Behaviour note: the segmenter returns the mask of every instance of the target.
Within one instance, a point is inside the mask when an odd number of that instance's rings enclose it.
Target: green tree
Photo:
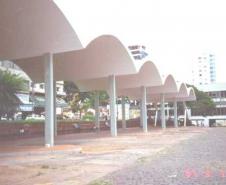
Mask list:
[[[81,118],[81,114],[83,111],[86,112],[88,108],[93,107],[94,97],[94,93],[90,92],[80,92],[77,86],[72,82],[66,82],[68,81],[64,82],[64,87],[66,94],[67,95],[65,99],[69,104],[70,105],[73,112],[79,112],[80,116],[80,120]]]
[[[210,115],[214,114],[215,108],[215,104],[211,98],[205,92],[201,91],[200,91],[195,87],[190,85],[186,85],[189,87],[193,87],[196,95],[197,101],[189,102],[187,102],[187,106],[191,108],[192,112],[192,114],[197,115]]]
[[[100,91],[99,93],[100,105],[105,106],[109,103],[109,96],[106,91]]]
[[[81,114],[82,112],[86,112],[88,108],[94,108],[94,106],[95,96],[96,92],[80,92],[78,87],[72,82],[66,82],[68,81],[64,82],[64,88],[67,95],[65,99],[69,104],[70,105],[73,112],[79,112],[80,114],[80,120],[81,118]],[[107,105],[108,103],[109,97],[106,91],[99,91],[100,106],[101,105]]]
[[[12,74],[11,72],[7,71],[0,70],[0,112],[0,118],[1,120],[2,116],[7,115],[7,117],[9,117],[15,113],[18,106],[20,102],[19,101],[15,94],[19,91],[23,91],[26,90],[26,82],[23,78],[16,74]]]

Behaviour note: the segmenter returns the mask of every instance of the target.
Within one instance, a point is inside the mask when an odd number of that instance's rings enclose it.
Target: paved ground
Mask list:
[[[190,184],[197,179],[200,179],[200,174],[205,172],[204,169],[210,170],[214,173],[207,182],[217,180],[225,180],[218,175],[224,175],[222,171],[218,172],[219,169],[225,170],[225,153],[224,141],[226,141],[226,129],[202,128],[189,127],[176,129],[170,128],[163,130],[159,128],[153,129],[145,135],[140,128],[132,128],[125,131],[120,130],[118,137],[114,138],[110,137],[109,131],[103,131],[99,133],[91,133],[75,134],[60,136],[56,137],[56,147],[49,149],[43,148],[43,138],[21,139],[10,141],[0,141],[0,185],[31,185],[81,185],[91,183],[96,179],[110,180],[112,184],[121,185],[134,184],[175,184],[179,179],[182,185],[185,181]],[[96,185],[107,184],[98,180]],[[202,179],[207,180],[203,177]]]
[[[203,134],[184,141],[159,153],[159,155],[154,157],[145,157],[140,163],[120,170],[121,171],[114,172],[108,175],[104,178],[109,184],[118,185],[172,185],[203,185],[216,185],[220,184],[225,185],[226,183],[226,128],[213,128],[209,130],[207,134]]]

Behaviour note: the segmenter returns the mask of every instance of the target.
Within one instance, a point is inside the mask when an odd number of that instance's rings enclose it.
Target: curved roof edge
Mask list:
[[[0,30],[0,38],[1,42],[0,49],[0,60],[9,60],[18,59],[36,56],[41,55],[47,52],[59,52],[66,51],[74,49],[79,49],[83,48],[79,39],[74,29],[73,29],[64,15],[58,7],[53,1],[40,0],[36,1],[24,0],[22,1],[0,1],[0,17],[2,18],[0,24],[1,29]]]
[[[134,93],[135,93],[140,90],[135,90],[138,89],[142,86],[152,86],[161,85],[162,83],[161,78],[159,74],[159,72],[154,63],[150,61],[146,61],[140,69],[139,72],[133,74],[123,75],[116,76],[116,87],[118,92],[123,93],[131,93],[133,90],[130,89],[135,88]],[[74,81],[78,86],[81,91],[103,90],[108,90],[109,86],[108,81],[108,77],[105,77],[101,78],[86,80],[82,80]]]
[[[86,48],[78,50],[69,51],[58,53],[53,53],[54,65],[54,70],[55,80],[69,80],[73,81],[87,79],[94,79],[99,78],[106,77],[113,74],[118,75],[133,74],[138,72],[139,70],[136,65],[135,62],[126,48],[119,39],[111,35],[103,35],[96,38],[89,43]],[[37,56],[35,57],[25,58],[23,59],[15,60],[15,63],[29,75],[31,79],[37,82],[44,82],[44,63],[43,56]],[[33,67],[29,66],[32,65]]]
[[[147,94],[154,94],[169,93],[177,93],[179,91],[178,84],[177,84],[175,79],[174,79],[173,75],[170,74],[168,75],[164,78],[162,78],[162,81],[164,81],[164,84],[160,86],[156,86],[150,87],[147,88]]]

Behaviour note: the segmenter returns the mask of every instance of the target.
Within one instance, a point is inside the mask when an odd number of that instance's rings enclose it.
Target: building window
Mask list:
[[[39,88],[40,86],[40,89],[44,89],[44,84],[40,84]]]
[[[226,98],[226,91],[221,91],[221,96],[222,98]]]

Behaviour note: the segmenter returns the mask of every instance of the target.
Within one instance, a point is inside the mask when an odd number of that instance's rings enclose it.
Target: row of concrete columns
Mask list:
[[[111,135],[113,136],[117,136],[117,128],[116,111],[116,88],[115,79],[115,75],[111,75],[109,78],[109,82],[110,86],[109,90],[110,102],[110,121]]]
[[[56,107],[56,84],[54,80],[53,63],[53,56],[50,52],[44,55],[45,66],[45,100],[46,98],[45,105],[45,144],[48,148],[54,145],[54,134],[57,135],[57,130]],[[110,107],[110,120],[111,136],[117,136],[117,131],[116,108],[116,88],[115,75],[111,75],[109,78],[109,85]],[[146,91],[146,87],[142,85],[141,90],[141,123],[144,132],[148,132],[147,122]],[[100,93],[96,92],[95,103],[95,108],[96,112],[95,119],[95,125],[98,130],[100,129],[99,110],[99,94]],[[166,128],[165,113],[165,99],[164,94],[161,94],[161,125],[164,130]],[[122,99],[122,128],[126,129],[125,106],[125,96]],[[178,102],[174,101],[174,126],[178,128],[177,117],[177,103]],[[185,117],[184,126],[186,126],[186,106],[184,102],[185,112]],[[155,126],[157,122],[157,111],[156,114]]]
[[[165,112],[165,98],[164,94],[161,94],[161,126],[164,130],[166,127]]]
[[[95,100],[94,104],[95,110],[95,126],[98,131],[100,130],[100,124],[99,115],[100,117],[99,110],[99,93],[98,90],[95,94]]]
[[[55,93],[54,84],[53,65],[53,55],[50,53],[48,53],[44,55],[45,67],[44,65],[45,71],[45,145],[48,147],[50,147],[54,145],[54,132],[55,114]]]
[[[143,86],[141,89],[142,94],[140,114],[140,124],[143,129],[144,133],[148,131],[147,123],[147,119],[146,94],[146,88]],[[164,130],[166,127],[165,106],[164,94],[161,94],[161,126]],[[97,92],[97,95],[95,99],[96,120],[96,127],[99,128],[99,95]],[[124,129],[126,128],[125,109],[125,98],[123,95],[121,103],[122,105],[122,128]],[[178,126],[177,106],[177,102],[175,99],[173,103],[174,115],[174,127],[177,128]],[[187,110],[185,102],[183,102],[184,108],[184,126],[186,126],[186,121],[187,115],[186,110]],[[156,105],[156,107],[155,121],[154,125],[157,126],[158,109]],[[116,136],[115,131],[117,131],[117,123],[115,123],[113,129],[115,130],[111,132],[115,134],[115,135],[112,136]],[[115,96],[115,101],[113,102],[116,102],[116,98]],[[111,106],[115,107],[112,105],[111,105]]]
[[[161,95],[161,125],[163,129],[166,128],[165,113],[165,108],[164,95]],[[174,127],[176,128],[178,127],[178,123],[177,108],[177,102],[178,101],[174,100],[173,105],[174,109],[173,107],[174,111]],[[186,125],[187,117],[187,109],[186,104],[187,103],[183,102],[184,110],[184,127],[186,127],[187,123]],[[157,118],[158,112],[156,107],[155,125],[156,127],[157,122]],[[168,114],[169,116],[169,113]]]
[[[126,129],[126,118],[125,105],[126,101],[125,103],[125,98],[123,95],[122,100],[122,104],[121,102],[122,106],[122,128],[125,129]]]
[[[146,132],[148,131],[147,124],[147,113],[146,98],[146,87],[142,86],[141,89],[142,98],[141,105],[141,111],[142,123],[143,131]]]

